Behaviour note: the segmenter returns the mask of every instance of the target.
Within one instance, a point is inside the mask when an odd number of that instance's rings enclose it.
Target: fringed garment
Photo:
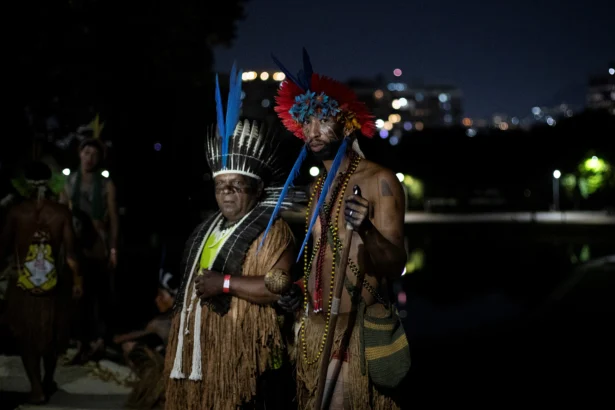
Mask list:
[[[68,310],[71,299],[70,286],[66,281],[59,281],[55,289],[44,295],[35,295],[18,287],[15,279],[11,279],[7,291],[5,318],[11,333],[23,350],[31,353],[41,355],[52,350],[62,353],[68,345],[69,331],[69,325]]]
[[[269,367],[274,349],[282,349],[282,337],[276,312],[273,306],[256,305],[238,298],[229,298],[229,309],[227,314],[217,313],[226,303],[207,305],[194,304],[194,309],[190,310],[190,302],[193,297],[195,275],[191,274],[185,282],[177,299],[180,304],[173,318],[165,363],[165,376],[167,383],[165,398],[165,410],[233,410],[250,401],[257,393],[257,380]],[[292,232],[283,220],[277,219],[261,249],[256,253],[263,233],[250,242],[244,260],[238,260],[242,276],[263,276],[277,261],[293,240]],[[201,233],[208,227],[204,226],[193,237],[201,243],[189,244],[188,269],[194,269],[200,256],[200,249],[208,234]],[[200,344],[196,346],[200,351],[200,360],[193,362],[194,323],[196,316],[200,316]],[[256,218],[264,207],[256,207],[246,221]],[[271,211],[263,213],[261,222],[267,223]],[[181,363],[176,363],[176,353],[181,350]],[[179,327],[186,312],[183,329]],[[178,350],[179,338],[184,348]],[[209,225],[217,223],[215,219],[208,221]],[[224,252],[225,244],[220,252],[219,257]],[[183,305],[184,294],[187,306]],[[226,242],[232,241],[234,234]],[[182,371],[177,372],[179,364]]]
[[[395,399],[388,393],[383,393],[370,382],[366,369],[361,363],[363,359],[361,341],[362,324],[360,315],[352,329],[351,336],[343,358],[347,362],[338,375],[338,381],[343,387],[344,409],[359,410],[394,410],[400,408]],[[296,361],[297,377],[297,398],[299,410],[313,410],[318,386],[320,365],[322,358],[314,364],[309,365],[304,361],[303,344],[300,337],[296,337],[296,350],[291,357]],[[307,357],[311,362],[317,356],[321,343],[325,327],[325,317],[321,314],[312,314],[305,320],[306,334]],[[346,332],[350,314],[345,313],[338,316],[332,350],[332,364],[339,358],[340,346]],[[378,315],[381,305],[374,305],[369,308],[372,315]],[[327,379],[331,377],[334,365],[330,364]]]
[[[134,384],[126,404],[126,408],[137,409],[150,409],[155,408],[164,400],[164,392],[166,381],[163,376],[164,366],[164,358],[159,352],[142,345],[137,345],[131,354],[131,359],[137,367],[137,373],[138,379]]]

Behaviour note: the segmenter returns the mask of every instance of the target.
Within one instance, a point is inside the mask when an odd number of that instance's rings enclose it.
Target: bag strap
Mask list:
[[[338,252],[334,256],[333,264],[334,263],[338,265],[341,258],[340,252],[343,246],[339,236],[335,234],[333,226],[329,223],[327,237],[329,246],[334,253],[334,241],[338,242],[337,243]],[[383,298],[373,286],[365,279],[363,281],[363,288],[367,289],[377,302],[389,307],[393,304]],[[363,299],[360,291],[357,290],[357,285],[351,283],[347,276],[344,283],[346,289],[353,300],[358,296],[362,301]],[[358,276],[359,268],[349,256],[348,260],[348,264],[356,279]],[[355,294],[359,292],[359,295]]]

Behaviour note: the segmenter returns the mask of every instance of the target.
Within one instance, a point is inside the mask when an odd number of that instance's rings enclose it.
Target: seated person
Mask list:
[[[160,403],[164,395],[164,382],[163,375],[165,350],[171,326],[172,311],[178,287],[174,282],[172,274],[167,272],[161,278],[155,302],[160,314],[149,322],[143,329],[115,336],[113,342],[121,346],[125,360],[136,374],[138,378],[129,397],[127,405],[130,408],[153,408]]]
[[[167,272],[161,278],[155,302],[160,314],[149,322],[144,329],[134,331],[124,334],[115,336],[113,340],[116,344],[120,345],[128,363],[132,366],[131,354],[137,345],[141,344],[159,353],[164,356],[171,323],[172,309],[177,291],[176,287],[172,286],[173,276]]]

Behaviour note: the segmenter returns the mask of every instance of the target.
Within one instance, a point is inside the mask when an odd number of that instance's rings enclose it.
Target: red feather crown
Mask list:
[[[282,83],[275,99],[277,104],[274,108],[285,127],[297,137],[304,140],[303,125],[291,111],[298,104],[305,103],[307,97],[308,103],[310,98],[319,99],[324,98],[337,103],[337,108],[330,116],[334,115],[337,121],[343,124],[346,132],[360,131],[364,136],[371,138],[375,134],[376,128],[374,121],[374,117],[363,102],[359,101],[355,93],[347,86],[331,78],[314,73],[311,78],[311,88],[307,92],[293,82],[287,79]]]

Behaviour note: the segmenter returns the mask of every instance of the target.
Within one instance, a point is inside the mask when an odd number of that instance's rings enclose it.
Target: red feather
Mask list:
[[[312,76],[310,91],[320,94],[324,92],[330,98],[337,101],[342,111],[353,114],[361,126],[360,132],[370,139],[375,134],[376,128],[374,121],[374,117],[363,102],[359,101],[354,91],[342,83],[327,77],[314,73]],[[305,140],[301,124],[294,120],[289,112],[295,103],[295,97],[305,93],[301,88],[289,80],[285,80],[282,84],[275,99],[277,104],[274,109],[277,113],[283,124],[287,129],[300,139]]]

